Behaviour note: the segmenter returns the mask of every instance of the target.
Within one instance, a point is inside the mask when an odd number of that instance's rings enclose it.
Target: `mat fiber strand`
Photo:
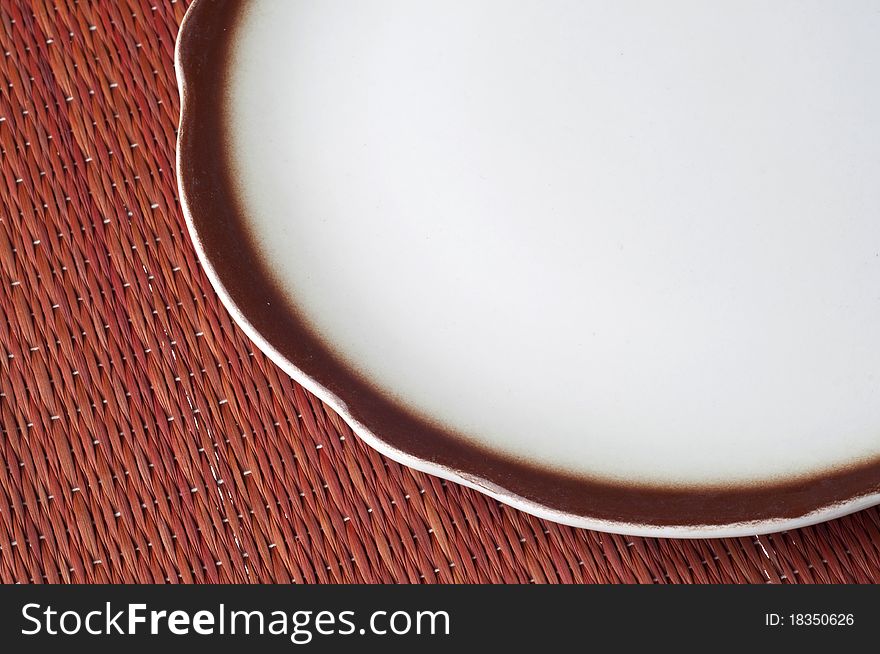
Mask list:
[[[186,1],[0,0],[0,457],[0,579],[4,582],[538,582],[873,582],[880,579],[880,512],[875,508],[819,526],[770,536],[694,541],[631,538],[563,527],[516,511],[471,490],[402,467],[365,447],[339,418],[270,363],[235,326],[206,279],[186,233],[176,193],[174,156],[179,104],[173,66],[173,45]]]

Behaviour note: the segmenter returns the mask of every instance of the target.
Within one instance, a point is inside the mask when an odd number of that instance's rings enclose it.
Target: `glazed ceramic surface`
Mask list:
[[[880,2],[524,1],[256,1],[240,6],[200,0],[186,22],[178,59],[185,88],[180,181],[196,243],[218,290],[249,334],[284,368],[334,405],[369,442],[406,463],[482,488],[515,505],[566,522],[635,533],[686,535],[755,532],[827,518],[877,501],[880,435]],[[227,208],[217,213],[204,186],[222,187]],[[272,316],[246,288],[263,286]],[[214,71],[207,77],[191,61],[201,56]],[[224,228],[235,238],[205,235]]]

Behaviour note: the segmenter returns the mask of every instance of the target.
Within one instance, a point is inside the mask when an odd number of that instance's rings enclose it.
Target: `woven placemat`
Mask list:
[[[174,175],[175,134],[179,105],[173,66],[174,40],[187,3],[180,0],[125,0],[111,1],[3,0],[0,4],[0,450],[0,579],[5,582],[862,582],[880,581],[880,513],[876,508],[826,524],[773,536],[695,541],[630,538],[568,528],[531,517],[467,489],[401,467],[364,446],[338,417],[272,365],[232,323],[200,268],[182,221]]]

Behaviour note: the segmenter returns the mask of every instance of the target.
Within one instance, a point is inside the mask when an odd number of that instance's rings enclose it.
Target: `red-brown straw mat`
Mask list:
[[[0,581],[9,582],[866,582],[880,580],[880,513],[876,508],[820,526],[771,536],[707,541],[639,539],[574,529],[536,519],[469,490],[401,467],[363,445],[342,421],[270,363],[233,324],[199,266],[182,220],[175,184],[175,134],[179,105],[173,66],[174,41],[187,2],[167,0],[0,0],[0,457]]]

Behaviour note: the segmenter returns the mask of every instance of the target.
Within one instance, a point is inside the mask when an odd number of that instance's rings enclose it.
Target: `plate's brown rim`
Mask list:
[[[678,528],[687,535],[731,531],[730,526],[741,525],[743,533],[757,533],[764,526],[813,522],[871,504],[880,492],[880,457],[814,476],[748,485],[668,487],[618,483],[560,473],[480,449],[460,437],[426,421],[381,393],[347,366],[299,318],[273,280],[249,236],[234,189],[235,183],[225,163],[223,100],[225,79],[223,62],[229,59],[234,27],[243,10],[239,0],[193,0],[181,27],[176,50],[176,62],[181,90],[181,118],[178,139],[178,178],[182,204],[196,247],[224,301],[240,323],[262,339],[277,359],[324,399],[328,399],[362,436],[424,469],[465,482],[520,507],[570,523],[607,526],[623,532],[672,533]]]

